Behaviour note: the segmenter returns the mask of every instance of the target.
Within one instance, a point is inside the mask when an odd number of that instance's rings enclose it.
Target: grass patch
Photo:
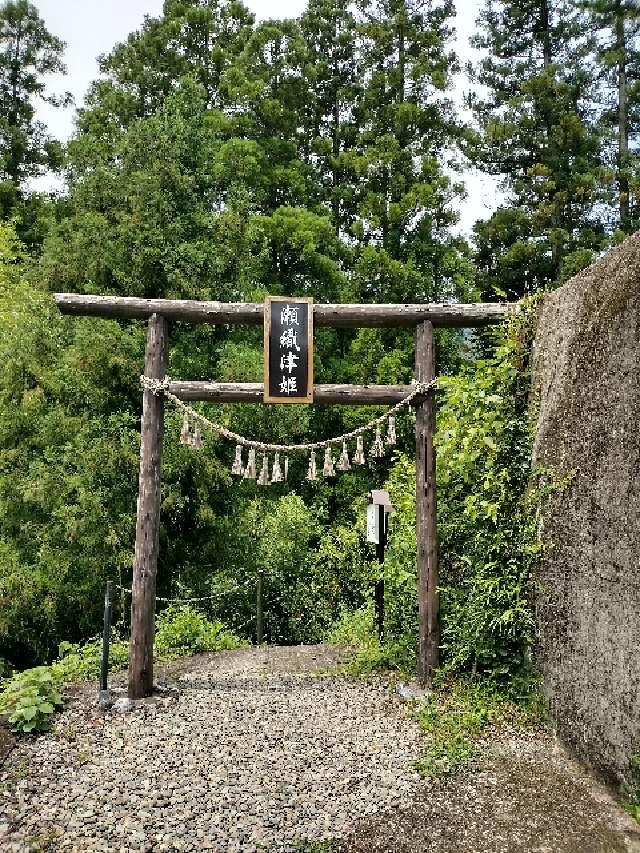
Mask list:
[[[29,853],[54,853],[58,848],[59,834],[53,830],[49,830],[34,836],[32,836],[27,839],[29,846]]]
[[[637,755],[632,758],[632,783],[631,787],[624,787],[622,791],[622,803],[625,810],[640,824],[640,755]]]
[[[348,675],[361,676],[383,671],[390,672],[399,677],[410,678],[411,674],[406,671],[407,654],[405,648],[389,639],[382,644],[374,631],[374,609],[372,603],[368,603],[356,611],[345,611],[324,636],[324,641],[329,644],[349,646],[354,654],[342,670]]]
[[[514,679],[508,687],[499,687],[492,681],[468,677],[448,680],[441,679],[429,697],[420,706],[417,713],[419,723],[425,738],[425,748],[417,767],[422,776],[433,778],[455,773],[469,765],[478,754],[481,741],[489,734],[490,728],[507,725],[519,727],[530,725],[542,718],[542,701],[535,682],[531,679]]]

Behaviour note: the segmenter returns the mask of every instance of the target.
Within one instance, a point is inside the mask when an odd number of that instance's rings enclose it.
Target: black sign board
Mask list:
[[[306,298],[267,297],[265,301],[264,318],[264,402],[269,403],[313,403],[313,299]]]

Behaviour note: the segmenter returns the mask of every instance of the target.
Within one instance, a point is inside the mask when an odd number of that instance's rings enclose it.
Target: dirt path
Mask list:
[[[340,853],[501,853],[638,853],[640,849],[640,827],[617,804],[606,789],[578,764],[573,761],[551,736],[541,732],[520,734],[488,748],[488,752],[475,768],[452,778],[426,782],[420,794],[409,806],[360,823],[354,836],[340,847]]]
[[[619,853],[640,850],[639,829],[595,781],[573,763],[548,735],[524,732],[498,739],[481,765],[456,777],[435,782],[421,780],[412,766],[420,751],[420,735],[401,700],[382,679],[352,680],[325,673],[340,662],[342,651],[322,646],[238,650],[171,664],[159,675],[177,687],[177,693],[141,703],[128,713],[98,712],[92,690],[77,690],[51,734],[20,742],[10,755],[0,776],[0,852],[73,851],[80,853],[128,853],[132,851],[219,851],[223,853],[277,853],[287,851],[358,853]]]

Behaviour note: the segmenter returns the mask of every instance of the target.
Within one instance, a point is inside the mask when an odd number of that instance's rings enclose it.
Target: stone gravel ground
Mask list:
[[[0,852],[66,851],[80,853],[128,853],[148,851],[217,851],[221,853],[280,853],[334,849],[346,853],[518,853],[617,853],[640,850],[637,828],[606,792],[566,756],[548,735],[531,732],[502,734],[490,748],[485,763],[450,780],[422,782],[412,767],[420,752],[420,733],[399,697],[383,679],[352,680],[332,674],[345,652],[328,646],[233,650],[174,663],[158,673],[159,680],[176,685],[177,690],[137,704],[130,713],[99,712],[93,690],[77,688],[50,734],[17,742],[0,773]]]

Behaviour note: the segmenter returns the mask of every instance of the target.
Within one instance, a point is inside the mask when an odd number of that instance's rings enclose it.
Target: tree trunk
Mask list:
[[[627,172],[629,148],[628,111],[627,88],[627,47],[626,43],[624,11],[620,0],[616,4],[615,22],[618,83],[618,174],[620,227],[626,231],[629,227],[630,212],[629,181]]]
[[[541,0],[541,15],[540,20],[541,36],[543,51],[543,65],[545,72],[550,67],[552,60],[552,53],[550,33],[550,24],[548,0]]]
[[[340,153],[340,105],[339,96],[340,92],[339,79],[339,70],[334,56],[332,71],[334,88],[332,110],[332,126],[331,130],[332,140],[332,164],[331,168],[332,176],[332,188],[333,192],[332,205],[335,233],[339,238],[341,231],[341,227],[339,185],[340,178],[339,173],[338,160]]]

